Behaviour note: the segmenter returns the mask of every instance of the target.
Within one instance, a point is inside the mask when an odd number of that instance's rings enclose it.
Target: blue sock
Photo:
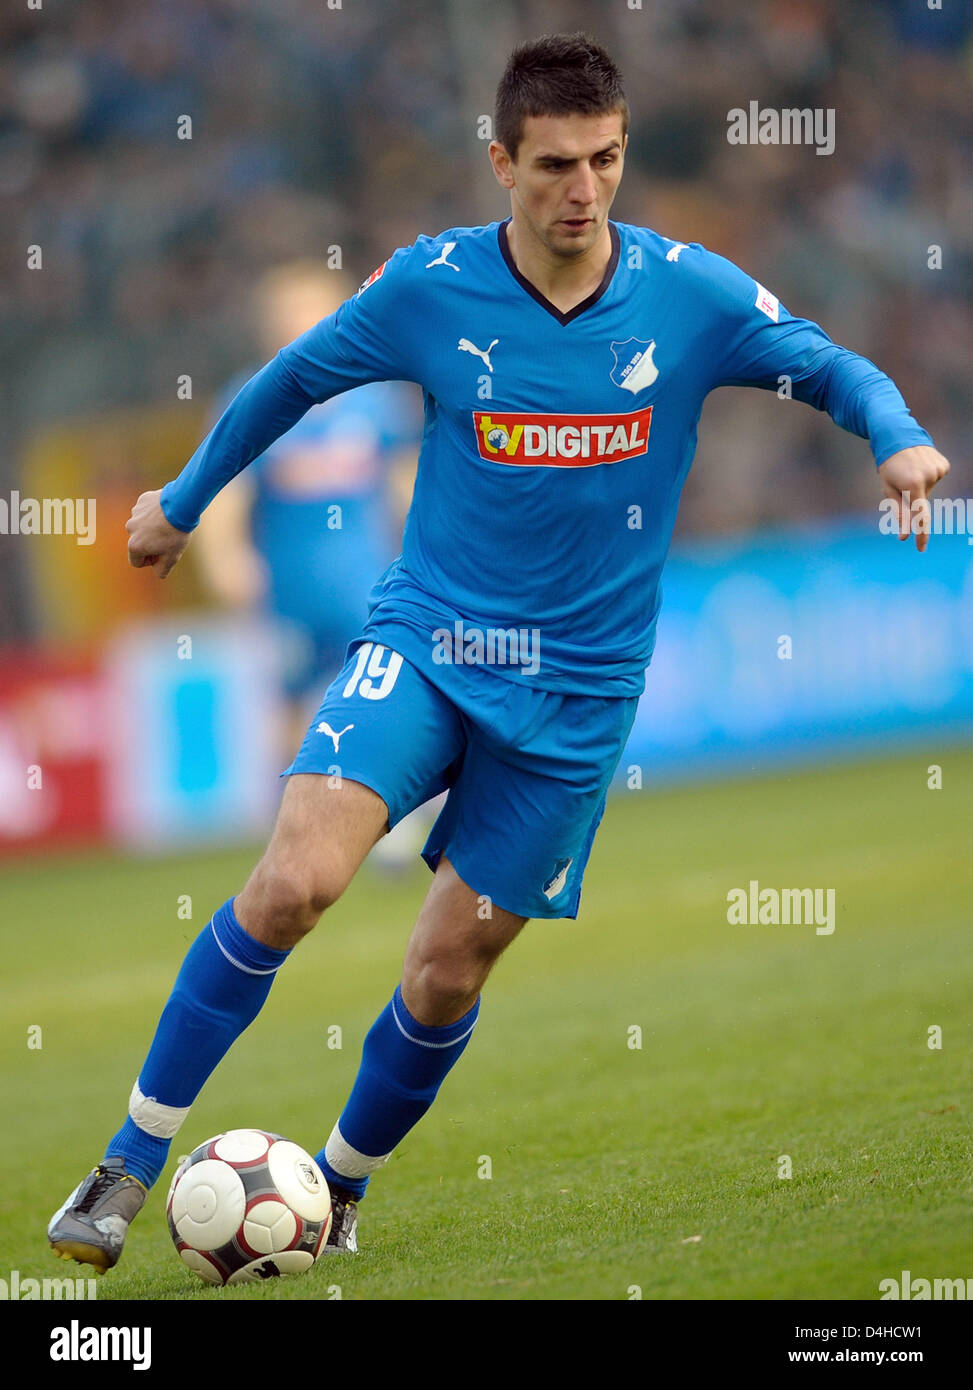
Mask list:
[[[221,907],[193,943],[183,963],[130,1098],[128,1118],[106,1148],[105,1157],[122,1155],[130,1172],[148,1187],[156,1181],[167,1159],[171,1141],[208,1077],[232,1044],[258,1014],[268,994],[276,972],[289,953],[265,946],[247,934],[236,920],[232,898]]]
[[[479,997],[467,1015],[445,1027],[428,1027],[418,1022],[407,1010],[398,986],[392,1000],[379,1016],[365,1037],[360,1068],[348,1101],[328,1141],[316,1158],[328,1181],[362,1198],[371,1172],[386,1162],[399,1142],[429,1109],[444,1079],[467,1045],[479,1012]]]

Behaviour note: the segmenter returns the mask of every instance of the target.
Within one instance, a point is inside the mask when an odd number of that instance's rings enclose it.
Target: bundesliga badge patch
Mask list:
[[[610,375],[612,382],[623,389],[630,391],[634,395],[656,382],[659,372],[653,360],[653,353],[656,346],[655,340],[647,341],[631,338],[620,342],[611,342],[610,347],[614,362]]]
[[[377,267],[366,279],[359,288],[356,295],[358,297],[381,277],[388,263],[387,260]]]

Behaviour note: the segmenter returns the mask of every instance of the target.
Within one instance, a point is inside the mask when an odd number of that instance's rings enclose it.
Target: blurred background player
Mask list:
[[[316,406],[220,493],[198,530],[198,560],[204,583],[214,598],[229,608],[263,614],[272,621],[279,635],[284,698],[282,763],[290,762],[324,690],[342,666],[348,643],[358,634],[366,616],[368,591],[399,552],[403,522],[411,498],[421,431],[421,414],[414,388],[404,383],[374,383]],[[214,401],[211,426],[261,364],[317,322],[331,315],[358,287],[345,273],[308,258],[270,268],[256,285],[252,305],[254,359]],[[413,861],[428,828],[428,817],[420,814],[401,823],[376,846],[373,858],[380,867],[398,869]]]

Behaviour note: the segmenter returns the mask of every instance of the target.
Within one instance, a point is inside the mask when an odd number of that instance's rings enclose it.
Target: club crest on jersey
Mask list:
[[[472,412],[479,456],[498,463],[530,466],[582,467],[613,463],[643,455],[647,452],[653,406],[622,414],[549,415],[544,414]]]
[[[382,276],[387,265],[388,261],[382,263],[366,278],[357,291],[356,298],[358,297]]]
[[[554,867],[554,872],[544,885],[542,891],[550,901],[561,892],[566,885],[568,870],[573,862],[572,858],[562,858],[557,861]]]
[[[614,361],[610,375],[613,383],[635,395],[654,383],[659,374],[653,360],[653,353],[656,345],[655,340],[649,341],[639,340],[633,337],[621,342],[611,342],[610,347]]]

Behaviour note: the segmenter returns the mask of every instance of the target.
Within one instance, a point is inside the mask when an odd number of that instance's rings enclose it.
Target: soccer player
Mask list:
[[[449,795],[422,853],[435,875],[408,942],[400,983],[368,1032],[351,1094],[318,1157],[336,1201],[331,1249],[355,1250],[357,1208],[370,1178],[429,1107],[472,1035],[490,968],[530,918],[574,917],[607,789],[629,732],[653,647],[663,566],[705,396],[721,384],[775,388],[787,375],[794,396],[870,442],[881,485],[899,508],[901,538],[911,534],[906,492],[922,507],[948,467],[889,379],[871,363],[833,343],[817,325],[792,316],[766,288],[716,254],[608,218],[622,172],[629,114],[618,71],[607,53],[583,34],[548,36],[514,50],[498,87],[491,163],[511,210],[501,223],[422,236],[375,269],[352,299],[285,348],[244,387],[175,481],[139,497],[128,524],[130,561],[167,575],[180,557],[203,510],[223,486],[316,403],[370,380],[411,379],[425,390],[425,431],[402,553],[374,585],[368,621],[294,758],[271,843],[241,891],[220,907],[189,950],[132,1091],[127,1114],[100,1161],[50,1221],[49,1241],[60,1254],[108,1268],[118,1260],[127,1226],[163,1169],[171,1141],[212,1069],[257,1014],[288,954],[343,892],[373,843],[411,809],[447,787]],[[337,762],[342,785],[323,774]]]
[[[419,438],[418,414],[412,388],[400,383],[376,383],[346,392],[313,408],[213,499],[196,536],[196,554],[209,591],[229,608],[264,612],[280,629],[283,660],[282,685],[289,705],[288,758],[298,745],[321,693],[341,669],[349,642],[360,633],[371,585],[399,550],[404,505],[397,516],[399,496],[412,492]],[[315,323],[333,313],[355,288],[344,272],[313,261],[292,261],[273,267],[260,278],[253,297],[254,330],[261,357],[219,395],[210,421],[215,423],[258,365]]]
[[[370,586],[399,550],[402,524],[415,477],[420,414],[414,388],[399,382],[363,385],[314,406],[212,500],[198,529],[195,549],[209,591],[229,608],[256,610],[272,620],[279,636],[285,709],[283,742],[288,760],[302,739],[311,713],[343,664],[348,645],[362,629]],[[336,310],[355,287],[343,272],[314,261],[291,261],[270,269],[258,281],[253,298],[254,329],[263,359]],[[396,873],[412,865],[432,822],[430,805],[401,820],[373,849],[373,860],[384,873]],[[252,374],[253,368],[235,378],[214,406],[213,424]]]

